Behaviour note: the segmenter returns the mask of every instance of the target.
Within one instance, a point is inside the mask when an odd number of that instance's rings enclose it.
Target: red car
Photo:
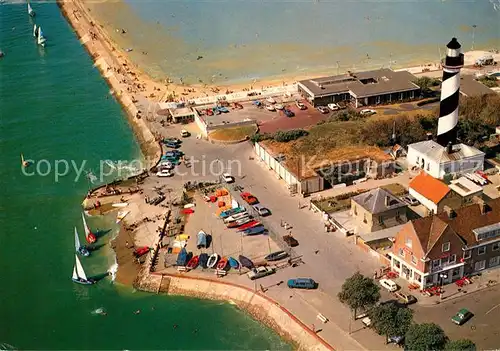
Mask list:
[[[254,205],[259,203],[258,199],[254,196],[251,194],[247,192],[242,192],[240,195],[244,201],[245,201],[250,205]]]

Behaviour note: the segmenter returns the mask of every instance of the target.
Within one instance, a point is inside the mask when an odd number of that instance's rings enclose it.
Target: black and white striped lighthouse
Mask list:
[[[442,146],[447,146],[456,144],[457,134],[458,114],[460,90],[460,70],[464,64],[464,55],[461,51],[461,46],[455,37],[447,45],[446,57],[443,67],[443,74],[441,90],[440,107],[437,136],[437,142]]]

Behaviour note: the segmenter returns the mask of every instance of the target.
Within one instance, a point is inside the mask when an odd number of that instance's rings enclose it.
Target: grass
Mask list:
[[[389,184],[381,186],[381,188],[382,188],[389,191],[396,196],[400,196],[406,194],[407,192],[406,188],[400,184],[398,183],[392,183],[390,184]]]
[[[243,140],[248,137],[250,137],[255,134],[257,130],[257,126],[253,125],[231,128],[219,129],[214,131],[209,134],[209,138],[214,140],[223,141],[238,141]]]

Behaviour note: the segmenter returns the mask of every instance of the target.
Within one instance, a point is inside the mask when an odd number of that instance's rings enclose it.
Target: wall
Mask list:
[[[430,211],[434,211],[434,213],[437,213],[438,208],[437,204],[434,203],[430,200],[426,198],[412,188],[409,188],[409,194],[416,198],[416,199]]]
[[[294,184],[298,184],[297,178],[289,172],[287,168],[274,159],[274,157],[263,147],[259,143],[255,143],[254,149],[256,154],[259,158],[259,159],[265,163],[267,167],[275,173],[278,179],[283,179],[288,187]],[[300,192],[300,189],[297,190]]]
[[[227,282],[217,281],[211,279],[198,277],[191,277],[169,274],[164,274],[160,292],[166,292],[170,295],[186,295],[200,298],[221,300],[235,302],[239,307],[248,311],[252,316],[274,329],[283,337],[294,342],[299,350],[312,350],[316,351],[331,350],[334,349],[286,309],[270,298],[263,294],[255,291],[247,287]]]
[[[198,127],[200,130],[203,137],[207,138],[208,136],[207,126],[206,126],[204,118],[201,116],[196,112],[195,111],[194,118],[195,122]]]

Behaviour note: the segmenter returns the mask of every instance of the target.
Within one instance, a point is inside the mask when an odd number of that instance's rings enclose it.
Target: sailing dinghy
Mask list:
[[[75,247],[76,253],[80,254],[81,256],[88,257],[90,254],[89,250],[84,246],[81,245],[76,227],[75,228],[74,234],[75,236]]]
[[[37,43],[43,47],[45,47],[46,41],[46,39],[43,34],[41,26],[39,26],[38,29],[38,34]]]
[[[27,4],[27,8],[28,14],[32,17],[34,17],[36,14],[34,10],[32,8],[29,2]]]
[[[26,168],[27,167],[30,165],[30,162],[25,160],[23,155],[21,152],[21,162],[22,166]]]
[[[85,215],[82,213],[83,226],[84,226],[85,231],[86,239],[89,244],[93,244],[94,243],[97,241],[97,237],[92,233],[87,224],[85,219]]]
[[[72,278],[73,282],[80,284],[86,285],[90,285],[96,283],[96,281],[91,278],[87,278],[86,274],[80,261],[79,260],[77,255],[75,255],[76,263],[73,270]]]

